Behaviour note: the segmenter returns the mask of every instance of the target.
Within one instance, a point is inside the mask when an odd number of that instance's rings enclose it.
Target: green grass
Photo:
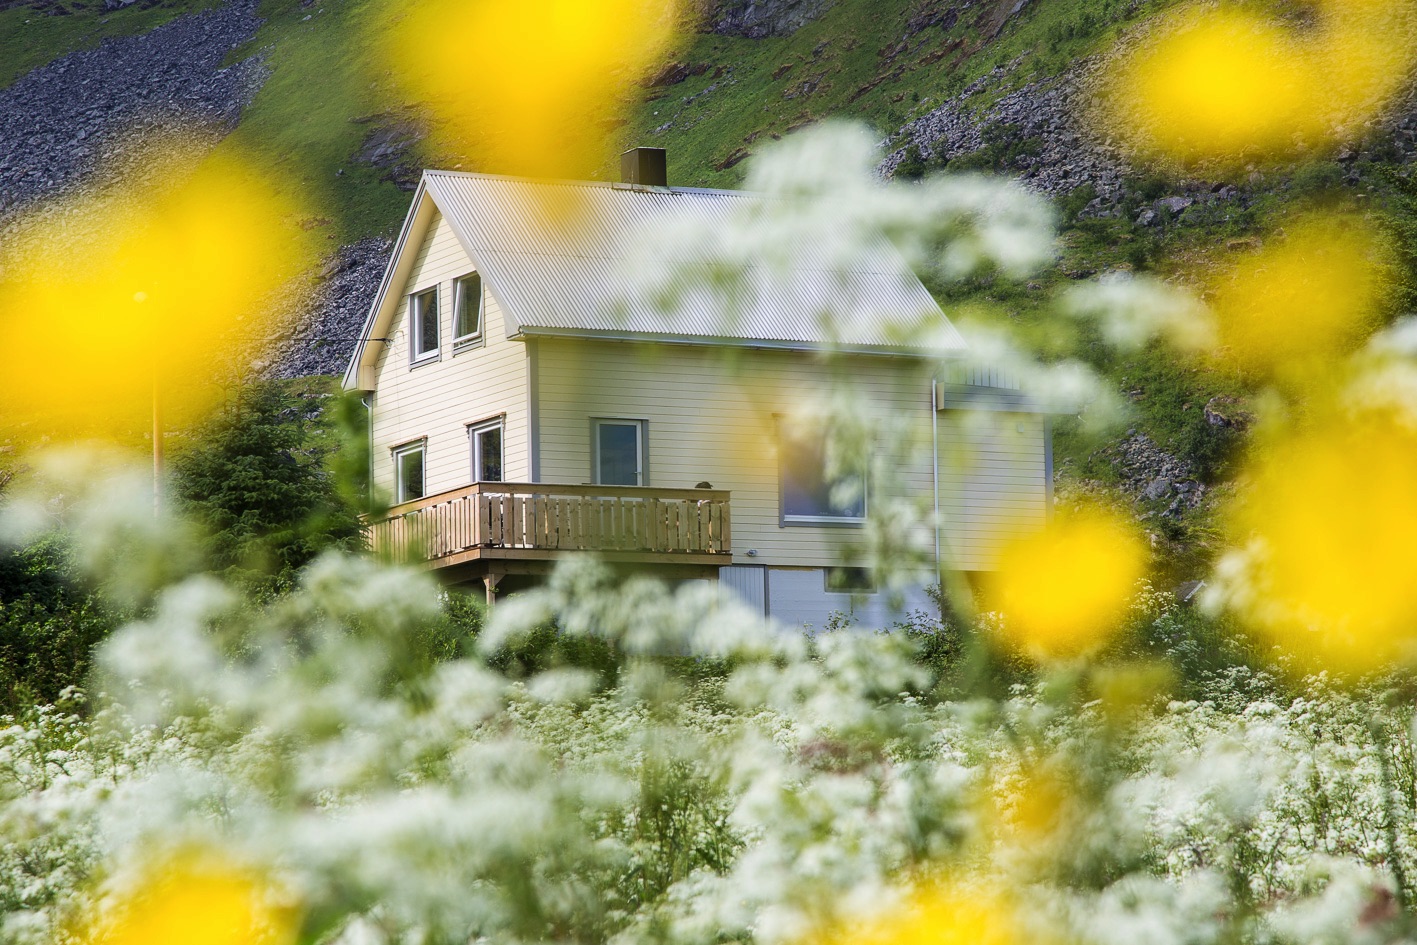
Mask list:
[[[752,40],[708,34],[693,35],[670,57],[686,64],[709,66],[706,72],[675,85],[650,91],[626,128],[625,143],[667,147],[671,182],[688,186],[733,187],[740,182],[746,165],[733,159],[804,124],[830,117],[857,119],[883,135],[926,113],[993,68],[1019,60],[1016,70],[974,100],[979,108],[1029,81],[1060,73],[1078,57],[1101,49],[1131,22],[1170,4],[1173,0],[1147,0],[1133,8],[1129,0],[1054,0],[1033,4],[1007,21],[993,39],[980,33],[1014,4],[995,0],[966,9],[948,31],[938,24],[911,32],[910,22],[922,5],[871,0],[839,0],[819,19],[787,37]]]
[[[376,0],[318,0],[304,9],[297,0],[265,0],[259,11],[266,21],[251,42],[233,58],[262,49],[271,74],[246,112],[230,142],[265,157],[288,196],[305,209],[303,224],[321,236],[330,249],[363,237],[392,235],[406,211],[410,195],[382,178],[383,170],[353,162],[371,125],[357,120],[398,109],[388,90],[388,80],[372,62],[368,39],[372,21],[382,10]]]
[[[0,11],[0,89],[7,87],[22,75],[74,51],[94,48],[105,38],[128,36],[146,32],[182,14],[212,8],[219,0],[141,0],[117,11],[105,11],[102,0],[62,0],[42,10],[30,2]]]

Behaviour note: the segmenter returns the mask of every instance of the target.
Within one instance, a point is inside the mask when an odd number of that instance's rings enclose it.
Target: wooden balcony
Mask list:
[[[730,563],[730,492],[704,489],[666,489],[619,486],[580,486],[491,482],[476,484],[392,507],[386,518],[369,524],[370,544],[377,553],[402,563],[422,562],[433,569],[482,564],[476,572],[509,573],[538,570],[533,564],[548,562],[567,552],[590,551],[615,562],[714,567]]]

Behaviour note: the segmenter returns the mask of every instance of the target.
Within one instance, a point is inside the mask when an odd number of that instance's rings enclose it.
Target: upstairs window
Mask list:
[[[483,335],[484,301],[484,293],[482,279],[479,273],[473,273],[455,281],[454,344],[467,344],[481,340]]]
[[[864,470],[843,472],[831,477],[828,473],[822,431],[791,431],[779,426],[780,500],[782,524],[861,524],[866,515],[866,479]]]
[[[411,295],[409,303],[410,345],[410,359],[415,362],[435,359],[439,352],[439,314],[438,291],[435,287]]]
[[[503,421],[498,419],[469,426],[473,482],[503,482]]]
[[[637,420],[597,419],[592,421],[593,471],[596,484],[638,486],[645,485],[644,466],[644,422]]]
[[[420,441],[395,448],[394,453],[394,461],[396,481],[396,503],[402,503],[416,500],[425,497],[425,441]]]

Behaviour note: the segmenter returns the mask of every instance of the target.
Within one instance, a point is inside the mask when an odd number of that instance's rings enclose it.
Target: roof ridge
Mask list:
[[[630,185],[613,181],[580,180],[552,178],[537,178],[515,175],[504,175],[433,168],[423,168],[423,175],[459,178],[469,178],[501,182],[551,186],[584,187],[642,193],[675,193],[713,195],[742,198],[761,198],[766,196],[752,191],[709,188],[678,187],[674,186],[649,188],[639,185]]]

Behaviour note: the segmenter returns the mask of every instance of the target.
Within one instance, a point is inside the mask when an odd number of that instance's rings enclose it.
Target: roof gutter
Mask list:
[[[555,337],[618,342],[663,344],[706,347],[725,347],[813,352],[870,354],[874,355],[926,359],[961,357],[967,352],[967,348],[929,348],[841,343],[837,344],[799,340],[777,340],[720,336],[700,336],[663,333],[605,330],[552,328],[522,325],[510,338],[523,341],[539,337]]]

